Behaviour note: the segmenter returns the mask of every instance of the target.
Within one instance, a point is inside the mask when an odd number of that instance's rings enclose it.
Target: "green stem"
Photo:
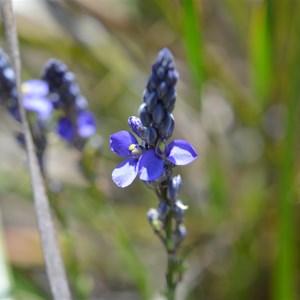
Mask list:
[[[175,299],[175,294],[177,283],[176,277],[175,274],[177,262],[175,245],[172,232],[173,230],[173,224],[172,215],[168,214],[166,221],[165,234],[166,232],[166,246],[168,258],[167,270],[166,275],[166,280],[167,288],[166,295],[168,300],[172,300]]]

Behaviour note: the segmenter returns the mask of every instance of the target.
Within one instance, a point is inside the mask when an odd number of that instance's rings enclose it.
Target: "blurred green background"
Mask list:
[[[165,280],[166,256],[160,243],[147,223],[146,212],[157,205],[156,196],[139,181],[124,189],[117,188],[111,180],[111,171],[121,160],[109,152],[109,134],[127,128],[127,118],[137,113],[151,65],[162,48],[169,47],[174,55],[180,78],[177,88],[178,96],[175,111],[175,138],[185,139],[193,144],[199,156],[196,162],[184,168],[177,167],[176,172],[181,174],[183,181],[182,199],[189,207],[186,217],[188,236],[181,249],[186,258],[188,269],[178,290],[178,299],[207,299],[211,300],[266,299],[291,300],[300,298],[300,250],[298,229],[300,224],[299,187],[299,128],[300,72],[300,1],[293,0],[87,0],[53,1],[33,0],[14,0],[17,19],[24,79],[39,77],[48,58],[56,58],[65,62],[76,75],[81,88],[98,120],[98,132],[103,140],[102,154],[99,159],[91,160],[88,153],[85,162],[97,171],[97,178],[93,184],[86,179],[79,165],[80,154],[59,141],[54,133],[50,134],[47,164],[49,181],[52,186],[62,185],[61,193],[51,196],[62,251],[75,299],[159,299]],[[2,108],[0,122],[0,207],[1,211],[0,254],[0,299],[51,299],[37,232],[25,155],[13,138],[18,126]],[[6,47],[2,33],[0,42],[2,49]],[[6,257],[1,265],[2,253]]]

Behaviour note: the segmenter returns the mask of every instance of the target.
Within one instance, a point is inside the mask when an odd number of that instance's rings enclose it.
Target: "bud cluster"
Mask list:
[[[174,247],[177,247],[184,239],[187,233],[185,227],[183,223],[185,210],[187,209],[187,206],[182,203],[178,198],[181,188],[182,181],[180,175],[177,175],[170,179],[168,183],[167,190],[167,199],[161,199],[157,207],[158,208],[151,208],[147,214],[147,218],[151,226],[155,232],[159,234],[162,239],[166,242],[166,238],[162,234],[164,228],[165,230],[166,220],[169,215],[174,221],[173,240],[174,238]]]
[[[169,49],[165,48],[160,51],[156,60],[152,67],[152,73],[147,82],[143,97],[143,102],[139,109],[139,117],[144,128],[144,139],[149,146],[154,146],[158,141],[166,139],[172,135],[174,128],[174,118],[171,112],[174,110],[176,98],[176,93],[175,86],[179,76],[178,72],[175,69],[174,59]]]
[[[54,108],[58,109],[62,109],[66,111],[74,109],[79,111],[86,109],[88,105],[86,100],[81,93],[79,86],[76,81],[74,73],[70,72],[65,64],[60,61],[55,59],[50,59],[46,65],[45,65],[42,77],[49,85],[49,90],[52,94],[51,98]]]

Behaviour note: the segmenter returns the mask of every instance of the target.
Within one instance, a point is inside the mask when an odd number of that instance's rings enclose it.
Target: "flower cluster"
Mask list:
[[[172,114],[175,105],[176,97],[175,85],[178,78],[178,73],[174,68],[174,61],[171,52],[167,49],[162,49],[159,54],[156,61],[152,67],[152,74],[149,79],[143,97],[143,102],[139,109],[139,118],[133,116],[129,118],[128,122],[131,129],[141,140],[140,144],[134,135],[127,131],[121,131],[111,135],[110,140],[111,151],[126,159],[114,169],[112,176],[113,180],[118,186],[123,187],[130,185],[137,176],[143,181],[148,183],[154,181],[161,182],[170,176],[173,166],[178,165],[187,165],[196,159],[197,155],[191,144],[183,140],[175,140],[167,144],[167,139],[172,135],[174,128],[174,118]]]
[[[91,112],[87,111],[88,103],[84,96],[82,95],[74,74],[68,70],[67,66],[58,60],[51,59],[45,66],[43,76],[43,80],[48,83],[51,96],[50,96],[54,109],[58,110],[62,113],[57,122],[57,133],[65,140],[80,148],[85,140],[87,138],[96,133],[96,121],[94,116]]]
[[[30,126],[40,167],[43,173],[43,158],[47,143],[47,132],[51,121],[56,122],[56,131],[60,137],[79,149],[81,149],[89,137],[95,134],[96,130],[96,123],[94,115],[87,110],[88,105],[86,100],[82,95],[73,73],[68,70],[65,64],[56,60],[50,60],[44,68],[43,79],[34,79],[26,81],[21,85],[22,93],[22,102],[27,113],[33,113],[30,119]],[[21,121],[18,102],[18,98],[15,74],[4,51],[0,48],[0,103],[6,106],[11,115],[19,122]],[[17,133],[17,140],[22,147],[25,147],[25,140],[22,133]],[[58,111],[58,120],[54,117],[53,110]]]
[[[163,243],[168,255],[168,264],[166,276],[168,288],[173,289],[181,279],[183,270],[182,263],[176,256],[176,252],[187,233],[183,223],[186,207],[178,197],[181,189],[181,176],[171,176],[175,165],[186,165],[192,162],[197,158],[197,154],[192,145],[186,141],[180,140],[167,141],[172,135],[175,123],[172,113],[175,107],[176,97],[175,87],[179,74],[175,69],[173,56],[168,49],[163,49],[159,53],[155,62],[152,67],[152,73],[148,80],[143,97],[143,102],[139,109],[139,117],[131,116],[128,120],[129,127],[137,137],[125,130],[120,131],[110,136],[110,145],[111,151],[126,159],[112,171],[112,180],[120,187],[125,187],[131,184],[137,176],[150,188],[154,190],[159,199],[157,207],[149,210],[147,214],[147,218],[153,230]]]
[[[35,113],[40,126],[44,129],[52,117],[53,108],[60,112],[56,130],[59,136],[63,139],[80,148],[86,139],[96,133],[96,121],[94,115],[87,110],[88,105],[87,101],[81,93],[74,74],[68,70],[67,66],[60,61],[52,59],[46,64],[43,74],[43,80],[38,79],[34,79],[26,81],[22,84],[22,90],[23,96],[22,101],[26,111]],[[7,56],[1,48],[0,50],[0,103],[5,105],[16,120],[20,122],[20,117],[15,74],[10,64]]]

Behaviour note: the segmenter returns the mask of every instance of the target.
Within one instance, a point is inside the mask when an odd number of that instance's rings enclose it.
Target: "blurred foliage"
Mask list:
[[[50,134],[47,162],[49,186],[59,188],[51,196],[62,248],[72,289],[77,299],[155,299],[164,286],[165,256],[161,245],[146,222],[146,211],[157,204],[154,194],[138,181],[125,189],[119,189],[111,182],[111,172],[120,160],[109,150],[109,135],[127,127],[127,118],[137,113],[150,67],[160,49],[168,46],[174,55],[180,75],[177,104],[174,112],[176,124],[174,137],[185,139],[194,145],[200,157],[193,165],[176,169],[183,177],[182,200],[190,206],[185,217],[189,235],[181,248],[189,268],[178,291],[178,299],[208,299],[212,300],[259,299],[294,300],[300,294],[299,275],[300,240],[296,229],[300,225],[299,188],[299,155],[300,45],[300,2],[291,0],[198,0],[164,0],[146,1],[132,0],[96,1],[90,0],[44,1],[30,1],[30,9],[25,1],[15,1],[18,24],[24,79],[39,77],[48,58],[54,57],[64,61],[76,75],[81,88],[98,120],[98,133],[102,138],[101,153],[86,152],[82,157]],[[8,266],[12,273],[13,296],[17,299],[49,299],[49,289],[43,267],[33,211],[24,152],[17,147],[13,135],[16,126],[5,113],[1,112],[0,206],[2,214]],[[2,36],[1,47],[6,47]]]

